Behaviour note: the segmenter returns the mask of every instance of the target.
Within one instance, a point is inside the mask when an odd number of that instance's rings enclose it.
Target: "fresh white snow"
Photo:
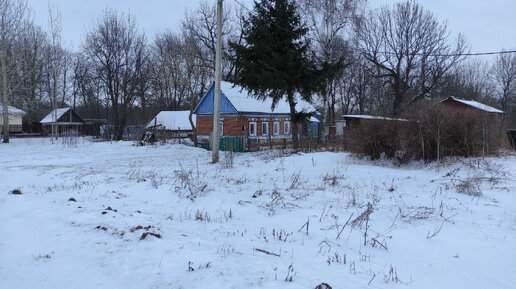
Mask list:
[[[514,154],[496,158],[448,160],[444,163],[425,164],[417,162],[398,167],[387,161],[375,162],[358,159],[346,153],[326,152],[286,155],[281,151],[222,154],[220,164],[210,164],[211,152],[179,144],[137,147],[133,142],[92,142],[87,139],[65,140],[51,144],[50,139],[11,139],[11,144],[0,144],[0,152],[3,168],[0,172],[0,288],[302,288],[312,288],[323,282],[337,288],[516,288],[516,158]],[[372,210],[368,218],[356,218],[366,211],[369,202]],[[8,193],[17,188],[22,194]]]
[[[398,118],[392,118],[379,116],[369,115],[343,115],[343,118],[354,118],[361,119],[380,120],[384,120],[403,121],[408,121],[410,120]]]
[[[475,108],[491,113],[496,113],[503,114],[504,112],[500,110],[495,108],[473,100],[466,100],[451,96],[450,98],[454,100],[462,103]]]
[[[66,108],[59,108],[52,111],[41,120],[40,123],[50,123],[55,122],[55,120],[60,118],[63,115],[71,109],[68,107]]]
[[[253,97],[251,95],[248,91],[239,86],[237,86],[232,83],[224,81],[221,81],[221,90],[233,106],[238,112],[257,112],[280,113],[290,114],[290,107],[287,101],[284,99],[279,100],[273,110],[271,109],[272,105],[272,98],[267,98],[264,100],[260,100]],[[304,112],[311,113],[317,110],[310,104],[297,97],[296,110],[299,112]]]
[[[157,114],[155,118],[154,118],[147,124],[147,128],[153,127],[156,125],[171,130],[192,130],[191,125],[189,121],[189,117],[190,111],[186,110],[184,111],[162,111]],[[195,126],[196,123],[196,115],[194,113],[191,118]]]
[[[20,109],[10,106],[8,106],[8,113],[11,115],[25,115],[26,113],[26,112]],[[3,115],[3,105],[0,105],[0,115]]]

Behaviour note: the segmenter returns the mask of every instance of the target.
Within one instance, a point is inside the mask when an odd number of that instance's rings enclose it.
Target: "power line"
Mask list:
[[[495,51],[487,52],[465,53],[438,54],[411,53],[408,54],[415,56],[440,57],[447,57],[478,56],[497,55],[508,54],[512,54],[516,53],[516,50],[511,50],[507,51]],[[362,53],[372,53],[388,55],[394,55],[398,54],[397,52],[385,51],[369,51],[361,49],[353,48],[349,48],[349,50]],[[287,28],[282,27],[274,23],[271,23],[276,27],[293,34],[297,33]],[[238,0],[232,0],[236,3],[248,11],[253,12],[252,10],[247,7]],[[319,40],[313,38],[308,36],[304,36],[308,39],[318,42]]]
[[[490,55],[511,54],[516,53],[516,50],[512,50],[510,51],[501,51],[489,52],[467,53],[462,53],[440,54],[435,54],[413,53],[409,53],[407,54],[415,56],[440,57],[438,56],[445,57],[450,57],[471,56],[481,56]],[[370,51],[359,49],[352,48],[349,50],[352,50],[364,53],[365,52],[370,53],[385,54],[394,55],[398,54],[397,52],[381,51]]]

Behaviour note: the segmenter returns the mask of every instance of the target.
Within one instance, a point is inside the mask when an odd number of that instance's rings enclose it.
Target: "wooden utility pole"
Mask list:
[[[9,123],[8,100],[7,79],[6,56],[5,50],[4,50],[0,46],[0,62],[2,78],[2,97],[3,113],[2,118],[3,116],[3,124],[2,129],[0,129],[3,133],[3,143],[9,143],[9,137],[10,139],[9,130]],[[4,43],[1,44],[5,45]],[[2,41],[3,43],[3,38]]]
[[[220,128],[219,124],[220,120],[220,93],[221,71],[221,57],[222,35],[222,13],[223,5],[222,0],[217,0],[217,28],[216,53],[215,76],[214,106],[213,117],[213,122],[212,145],[212,162],[216,164],[219,160],[219,152],[220,132]]]

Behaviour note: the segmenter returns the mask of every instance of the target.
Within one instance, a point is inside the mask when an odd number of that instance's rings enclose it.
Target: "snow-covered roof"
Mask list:
[[[403,121],[408,121],[410,120],[398,118],[392,118],[379,116],[367,115],[343,115],[343,118],[352,118],[363,119],[380,120],[384,120]]]
[[[157,114],[155,118],[154,118],[147,124],[147,128],[153,127],[154,125],[161,126],[165,127],[166,129],[173,130],[192,130],[191,125],[189,121],[189,117],[190,111],[186,110],[184,111],[162,111]],[[195,126],[196,123],[196,115],[194,113],[191,118]]]
[[[310,116],[309,120],[310,122],[314,122],[319,123],[320,122],[316,117],[312,116]]]
[[[271,109],[272,105],[272,98],[267,98],[264,100],[260,100],[253,97],[251,95],[248,91],[239,86],[234,86],[234,84],[226,81],[221,81],[221,90],[238,112],[256,112],[279,113],[290,114],[290,106],[286,100],[282,99],[275,106],[274,110]],[[314,112],[316,109],[310,104],[297,98],[296,111],[310,112]]]
[[[55,113],[53,112],[57,112],[57,119],[58,119],[63,115],[70,110],[69,106],[68,108],[61,108],[54,110],[51,112],[40,121],[40,123],[50,123],[55,122]]]
[[[503,114],[504,112],[500,110],[490,106],[481,103],[473,100],[466,100],[462,99],[452,96],[450,96],[450,97],[440,102],[443,102],[447,100],[453,100],[467,105],[490,113],[498,113]]]
[[[11,115],[25,115],[26,113],[26,112],[20,109],[10,106],[8,106],[8,113]],[[3,114],[3,105],[0,105],[0,114]]]

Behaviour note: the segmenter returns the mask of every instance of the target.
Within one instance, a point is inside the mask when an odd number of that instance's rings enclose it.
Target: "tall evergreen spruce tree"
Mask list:
[[[280,99],[285,98],[289,102],[292,124],[292,142],[295,150],[299,147],[297,123],[301,120],[301,114],[296,113],[296,94],[309,103],[311,99],[311,95],[324,90],[324,78],[328,76],[330,72],[338,69],[337,65],[331,67],[325,64],[317,66],[315,62],[310,59],[309,50],[309,44],[304,38],[308,30],[302,22],[293,0],[262,0],[254,2],[254,9],[244,21],[243,36],[245,43],[241,45],[234,43],[229,43],[235,54],[233,60],[236,67],[236,71],[233,82],[251,92],[255,97],[263,99],[267,97],[272,97],[274,107]]]

